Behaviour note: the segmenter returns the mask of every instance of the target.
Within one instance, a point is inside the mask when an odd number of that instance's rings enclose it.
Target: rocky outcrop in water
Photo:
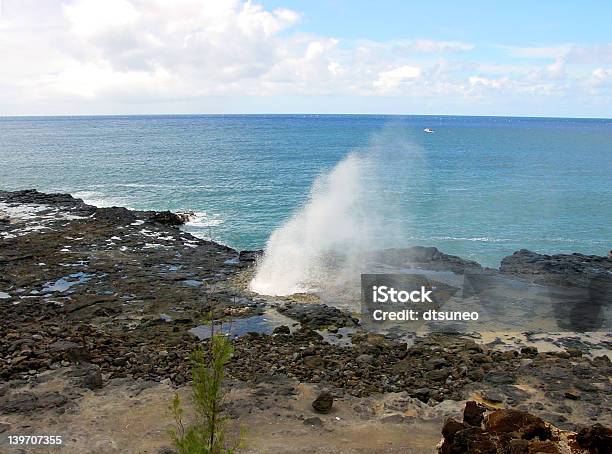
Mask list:
[[[374,257],[375,260],[386,265],[401,268],[407,268],[414,267],[437,271],[451,271],[461,275],[467,270],[482,270],[482,266],[478,262],[462,259],[461,257],[445,254],[434,247],[414,246],[414,247],[399,249],[387,249],[377,252]]]
[[[606,256],[584,255],[579,253],[550,255],[540,254],[523,249],[501,260],[500,272],[509,275],[515,275],[539,283],[573,286],[588,286],[589,281],[595,278],[605,278],[612,279],[612,260]]]
[[[282,306],[277,309],[280,313],[294,319],[298,320],[304,326],[313,329],[323,328],[328,326],[343,327],[347,326],[352,327],[359,325],[359,320],[355,317],[334,307],[323,304],[293,304],[289,303]]]
[[[9,203],[25,205],[40,204],[58,207],[63,207],[71,209],[77,209],[91,213],[96,208],[86,204],[81,199],[73,198],[70,194],[56,193],[43,193],[31,188],[27,190],[13,191],[0,191],[0,199]]]
[[[175,226],[179,226],[185,224],[189,219],[188,215],[184,214],[179,214],[168,211],[163,211],[161,212],[154,212],[151,218],[153,221],[164,225]]]

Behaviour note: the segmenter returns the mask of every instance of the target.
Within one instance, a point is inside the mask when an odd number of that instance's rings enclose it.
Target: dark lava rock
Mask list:
[[[103,384],[102,377],[100,369],[96,367],[97,368],[92,368],[87,371],[84,377],[83,383],[85,387],[92,390],[101,388]]]
[[[575,437],[580,447],[588,449],[590,453],[610,452],[610,430],[600,425],[596,425],[583,430],[578,434],[566,433],[565,439],[557,436],[558,430],[537,417],[526,412],[512,409],[493,410],[485,407],[483,411],[476,402],[468,402],[464,414],[474,412],[476,425],[468,425],[465,421],[461,423],[451,418],[447,419],[442,430],[443,439],[438,448],[438,453],[445,454],[523,454],[546,453],[556,454],[585,452],[577,449],[571,440]]]
[[[445,437],[443,442],[438,449],[438,453],[449,454],[496,454],[499,452],[496,448],[495,441],[490,438],[488,434],[478,427],[468,427],[458,426],[456,421],[452,420],[448,420],[442,432],[447,433],[449,438]]]
[[[378,252],[375,258],[377,261],[393,267],[420,267],[432,270],[452,271],[456,273],[461,274],[468,270],[482,270],[481,265],[474,261],[465,260],[457,256],[448,255],[443,253],[434,247],[413,246],[415,247],[396,249],[386,249]]]
[[[77,199],[68,194],[56,193],[42,193],[32,189],[24,190],[11,192],[9,191],[0,191],[0,197],[10,203],[33,204],[46,204],[72,208],[77,207],[96,209],[93,207],[85,204],[81,199]]]
[[[484,414],[488,409],[487,407],[474,401],[468,401],[465,406],[463,414],[463,422],[468,425],[480,427],[482,422],[484,418]]]
[[[66,366],[65,361],[79,362],[84,372],[90,363],[99,366],[111,379],[123,377],[138,381],[170,379],[175,386],[189,379],[189,354],[200,341],[186,331],[211,310],[215,318],[242,314],[244,300],[254,301],[237,290],[234,280],[239,270],[251,266],[258,252],[239,252],[215,243],[196,239],[186,232],[151,221],[154,212],[131,211],[121,208],[95,208],[67,195],[47,195],[34,192],[0,193],[2,203],[48,203],[50,219],[60,209],[58,221],[43,220],[49,228],[4,240],[0,258],[0,285],[16,298],[18,288],[24,291],[19,305],[0,304],[0,318],[7,321],[0,330],[0,382],[15,382],[8,391],[0,386],[1,399],[14,396],[13,388],[45,379],[44,370]],[[587,417],[601,417],[605,412],[609,383],[609,360],[541,354],[531,361],[524,361],[525,356],[497,352],[453,335],[429,335],[408,346],[403,339],[364,332],[350,313],[323,304],[287,304],[286,313],[309,326],[284,335],[249,334],[233,339],[234,354],[228,364],[228,377],[249,382],[282,376],[305,383],[320,383],[352,396],[363,397],[402,392],[426,402],[463,399],[486,388],[502,392],[508,404],[523,402],[505,389],[509,372],[539,391],[537,397],[565,402],[562,392],[576,387],[582,395],[572,416],[573,421],[584,411]],[[420,266],[440,269],[472,265],[429,248],[414,248],[408,257]],[[79,272],[88,279],[50,297],[39,292],[47,282]],[[350,346],[331,343],[313,330],[332,326],[349,328]],[[5,231],[29,226],[30,220],[0,226]],[[37,407],[37,398],[23,397],[19,407]],[[162,313],[171,315],[172,323],[149,323]],[[80,372],[74,381],[82,392],[86,374]],[[185,279],[206,283],[200,286],[180,285]],[[397,259],[406,261],[406,254],[399,254]],[[92,375],[93,388],[100,382]],[[486,373],[490,381],[480,385]],[[151,242],[164,247],[149,247]]]
[[[37,410],[48,409],[60,407],[67,403],[68,399],[64,395],[54,392],[38,395],[27,392],[21,393],[1,399],[0,401],[0,412],[5,413],[26,413],[36,409]]]
[[[163,225],[174,226],[179,226],[183,224],[188,221],[188,216],[167,211],[162,211],[160,212],[155,212],[151,218],[152,221]]]
[[[239,254],[238,258],[240,262],[254,262],[256,261],[263,256],[263,251],[261,250],[252,251],[248,250],[244,250],[239,252]]]
[[[105,223],[114,224],[128,224],[133,222],[136,220],[136,216],[135,212],[122,207],[110,207],[106,208],[100,208],[96,209],[94,217],[95,217],[96,221]]]
[[[437,382],[444,381],[449,376],[451,372],[448,368],[443,368],[445,369],[440,369],[428,371],[425,375],[425,379]]]
[[[500,393],[495,391],[489,390],[482,393],[481,394],[483,399],[489,402],[494,403],[500,403],[504,401],[504,396]]]
[[[328,306],[324,304],[288,304],[277,309],[279,313],[302,322],[302,326],[312,329],[317,329],[332,325],[337,327],[354,326],[358,326],[359,320],[335,307]]]
[[[482,369],[474,367],[475,368],[472,368],[468,369],[467,374],[466,374],[468,378],[476,382],[481,382],[484,378],[484,373]]]
[[[361,365],[372,364],[374,360],[374,359],[373,355],[367,354],[362,354],[356,357],[356,362]]]
[[[453,418],[448,418],[445,423],[442,429],[442,434],[445,439],[449,440],[453,440],[456,433],[463,430],[467,428],[465,424],[458,421]]]
[[[572,389],[564,392],[564,396],[568,399],[573,400],[579,400],[581,396],[581,395],[580,391]]]
[[[36,398],[34,394],[28,393],[20,393],[0,400],[0,411],[4,413],[28,412],[36,408]]]
[[[324,391],[312,402],[312,406],[315,411],[319,413],[326,414],[330,412],[332,408],[333,404],[333,398],[332,394],[326,391]]]
[[[529,358],[533,358],[537,356],[538,354],[538,349],[535,347],[527,346],[529,347],[522,347],[520,351],[522,355]]]
[[[496,433],[518,433],[520,438],[527,439],[532,439],[537,437],[541,440],[546,440],[550,438],[551,434],[550,430],[546,425],[542,419],[523,411],[510,409],[503,409],[494,411],[487,415],[485,422],[485,428]]]
[[[431,393],[430,389],[426,388],[419,388],[409,392],[409,395],[414,398],[418,399],[423,402],[427,403],[430,397]]]
[[[588,449],[591,453],[598,454],[608,454],[612,453],[612,429],[606,427],[600,424],[596,424],[594,425],[583,429],[578,432],[576,439],[580,447]]]
[[[65,354],[66,359],[73,362],[86,361],[89,359],[89,353],[84,346],[74,342],[69,341],[59,340],[50,345],[49,350],[52,353],[60,353]]]
[[[324,364],[324,362],[323,358],[319,355],[309,355],[304,358],[304,364],[310,368],[316,369]]]
[[[428,360],[425,364],[426,368],[430,370],[439,369],[448,364],[447,360],[443,358],[435,358]]]
[[[286,335],[290,334],[290,329],[289,327],[285,325],[282,325],[275,328],[274,327],[273,334],[282,334]]]
[[[67,397],[63,395],[56,392],[50,392],[52,393],[44,394],[37,397],[36,407],[45,409],[59,407],[63,405],[68,401]]]
[[[516,377],[512,374],[505,372],[497,372],[493,371],[486,374],[484,378],[486,381],[495,384],[512,384],[516,382]]]
[[[567,348],[566,351],[570,358],[577,358],[582,356],[583,354],[583,353],[580,349],[576,348]]]
[[[588,286],[588,280],[594,276],[601,275],[610,275],[612,271],[612,260],[604,256],[586,255],[577,253],[569,254],[545,255],[523,249],[501,260],[500,273],[517,275],[537,282],[576,286]]]

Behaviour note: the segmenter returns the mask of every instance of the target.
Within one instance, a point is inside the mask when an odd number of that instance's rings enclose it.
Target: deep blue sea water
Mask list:
[[[191,231],[241,249],[263,248],[270,233],[308,199],[309,189],[317,175],[329,171],[351,151],[374,157],[372,177],[378,200],[390,204],[379,222],[393,224],[392,246],[429,245],[495,267],[501,258],[523,247],[544,253],[575,252],[606,254],[612,247],[612,119],[549,119],[492,117],[264,115],[260,116],[149,116],[0,118],[0,190],[32,188],[72,193],[94,204],[127,206],[138,209],[195,210],[200,215],[196,223],[187,227]],[[426,127],[436,129],[434,134],[423,133]]]

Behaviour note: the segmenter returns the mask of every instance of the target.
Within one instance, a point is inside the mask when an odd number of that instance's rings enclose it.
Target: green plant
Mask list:
[[[200,345],[191,353],[192,373],[192,392],[195,414],[195,420],[193,425],[186,427],[183,421],[184,410],[176,393],[171,405],[171,410],[175,420],[176,426],[171,432],[172,439],[179,454],[231,454],[233,450],[226,447],[224,437],[224,425],[226,418],[221,411],[225,394],[222,386],[225,373],[225,367],[231,356],[233,349],[230,341],[225,335],[213,333],[209,341],[209,347],[206,352]]]

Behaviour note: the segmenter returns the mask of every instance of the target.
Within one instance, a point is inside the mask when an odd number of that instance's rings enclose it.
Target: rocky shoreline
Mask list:
[[[144,389],[182,389],[189,380],[188,354],[201,339],[193,331],[210,318],[233,329],[235,352],[229,366],[232,390],[254,393],[229,409],[238,420],[252,421],[253,413],[280,414],[299,422],[312,416],[304,410],[289,411],[299,396],[324,389],[340,402],[350,402],[350,413],[358,422],[392,417],[403,425],[428,417],[441,421],[459,410],[463,402],[472,399],[497,407],[511,407],[530,412],[564,430],[579,430],[597,423],[610,426],[611,388],[610,334],[592,343],[579,336],[556,336],[552,351],[538,351],[528,332],[524,342],[516,337],[510,342],[471,335],[434,334],[415,338],[410,345],[404,340],[365,331],[354,314],[320,303],[311,294],[275,299],[250,293],[246,288],[258,251],[240,251],[195,237],[179,228],[186,218],[169,212],[134,211],[123,208],[96,208],[65,194],[45,194],[34,191],[0,192],[0,316],[4,321],[0,334],[0,432],[7,433],[33,427],[38,414],[48,412],[58,416],[82,411],[86,400],[101,393],[133,393],[136,399]],[[427,269],[459,273],[468,269],[566,285],[583,285],[585,274],[607,277],[612,271],[612,261],[606,257],[575,255],[546,256],[523,250],[503,260],[500,270],[482,269],[479,264],[442,253],[433,247],[381,251],[388,264],[409,262]],[[147,448],[156,453],[164,445]],[[265,329],[253,323],[266,321]],[[270,325],[269,314],[278,321]]]

